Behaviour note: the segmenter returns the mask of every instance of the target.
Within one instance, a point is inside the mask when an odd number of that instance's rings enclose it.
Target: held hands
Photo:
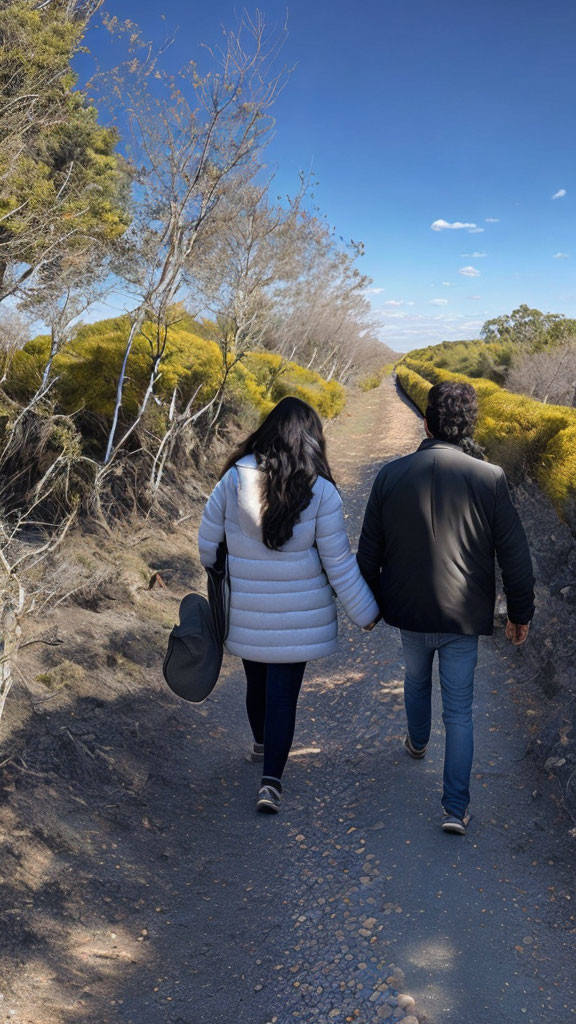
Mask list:
[[[525,642],[528,636],[530,626],[527,624],[517,624],[513,623],[508,619],[506,627],[506,638],[511,641],[514,646],[520,646]]]
[[[377,623],[381,621],[383,617],[381,613],[379,613],[375,619],[368,625],[364,627],[362,627],[365,631],[369,631],[373,630],[373,629]]]

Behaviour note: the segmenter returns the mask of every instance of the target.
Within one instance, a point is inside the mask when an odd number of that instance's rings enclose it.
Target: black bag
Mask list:
[[[209,600],[196,593],[187,594],[180,604],[179,615],[180,622],[171,631],[163,667],[164,678],[172,691],[187,701],[199,703],[206,699],[212,691],[219,677],[223,656],[223,644],[226,637],[228,624],[228,592],[227,551],[225,545],[220,545],[216,566],[207,571]]]

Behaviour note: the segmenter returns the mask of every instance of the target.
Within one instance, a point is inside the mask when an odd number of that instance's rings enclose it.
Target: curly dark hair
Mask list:
[[[292,537],[294,527],[301,513],[310,503],[316,479],[321,476],[335,483],[327,460],[326,446],[321,419],[312,407],[295,397],[285,397],[275,406],[262,423],[232,454],[223,468],[222,475],[248,454],[254,454],[264,474],[262,517],[262,530],[264,545],[273,550],[278,550]]]
[[[430,432],[436,439],[458,444],[470,454],[483,457],[481,448],[472,440],[478,417],[478,404],[476,392],[473,386],[467,383],[458,381],[447,381],[434,385],[429,391],[426,419]]]

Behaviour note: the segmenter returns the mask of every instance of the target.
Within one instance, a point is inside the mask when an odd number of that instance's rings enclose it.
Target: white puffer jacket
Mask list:
[[[340,495],[332,483],[320,476],[314,485],[312,500],[295,525],[292,538],[278,551],[269,550],[262,541],[261,516],[261,494],[262,474],[254,456],[247,456],[225,474],[212,493],[206,505],[199,532],[200,560],[205,567],[214,565],[218,545],[226,536],[229,558],[230,586],[230,624],[226,647],[230,653],[249,660],[267,663],[286,663],[312,660],[334,653],[337,648],[337,618],[333,589],[351,620],[359,626],[366,626],[377,617],[378,608],[371,592],[361,575],[346,533]]]

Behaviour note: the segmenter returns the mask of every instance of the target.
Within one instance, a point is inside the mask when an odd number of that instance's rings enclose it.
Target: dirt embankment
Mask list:
[[[176,620],[179,600],[184,593],[205,583],[198,560],[196,537],[204,490],[210,488],[208,472],[203,479],[189,480],[170,496],[174,515],[169,522],[135,520],[116,529],[113,535],[75,534],[54,567],[54,589],[63,595],[69,586],[75,592],[43,614],[41,621],[28,621],[24,639],[41,636],[51,641],[27,646],[6,706],[0,734],[0,1020],[16,1019],[23,1024],[75,1024],[92,1018],[93,1007],[109,1003],[103,995],[127,966],[145,958],[149,924],[166,899],[165,886],[155,883],[156,863],[165,853],[162,807],[180,749],[187,741],[176,714],[177,702],[163,684],[160,669],[169,631]],[[219,465],[223,453],[216,452],[214,462]],[[185,792],[189,781],[177,780]]]
[[[533,716],[531,751],[537,758],[540,765],[556,777],[567,808],[576,821],[576,539],[534,483],[526,482],[515,489],[515,499],[527,533],[534,561],[536,580],[537,608],[528,643],[523,652],[527,672],[537,683],[542,694],[542,703]]]

